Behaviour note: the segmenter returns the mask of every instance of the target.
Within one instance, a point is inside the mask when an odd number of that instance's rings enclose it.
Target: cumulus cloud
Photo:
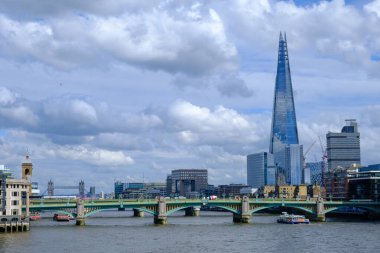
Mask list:
[[[79,66],[87,66],[97,64],[106,66],[116,61],[142,68],[152,70],[162,70],[171,73],[182,73],[196,75],[211,73],[216,70],[233,68],[237,52],[233,44],[229,42],[224,33],[223,23],[215,10],[209,8],[209,12],[196,19],[185,19],[178,15],[172,15],[170,10],[156,9],[135,13],[126,12],[117,16],[108,17],[98,16],[91,13],[85,13],[81,15],[71,14],[68,19],[61,20],[51,19],[40,21],[19,21],[0,14],[0,51],[9,58],[24,61],[38,61],[57,68],[66,69],[72,69]]]
[[[123,152],[121,151],[112,151],[100,149],[89,148],[82,146],[77,146],[67,147],[65,146],[53,151],[54,156],[66,159],[75,160],[95,165],[100,166],[124,166],[133,164],[134,160]]]

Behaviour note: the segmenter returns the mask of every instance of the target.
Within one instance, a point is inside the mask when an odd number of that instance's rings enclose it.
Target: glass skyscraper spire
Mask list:
[[[279,141],[284,144],[299,144],[295,110],[292,86],[289,62],[289,57],[287,48],[286,33],[283,37],[280,32],[278,57],[276,81],[275,86],[274,99],[271,134],[270,147],[270,152],[273,153],[274,151],[275,142]]]
[[[287,45],[286,34],[283,36],[280,32],[276,80],[274,94],[274,99],[270,143],[270,151],[274,156],[274,160],[279,169],[282,170],[285,175],[286,183],[291,184],[301,184],[302,162],[302,145],[299,145],[298,133],[291,78]]]

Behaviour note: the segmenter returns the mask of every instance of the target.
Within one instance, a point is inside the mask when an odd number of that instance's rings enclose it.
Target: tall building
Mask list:
[[[310,180],[309,184],[316,185],[323,185],[322,180],[322,161],[318,162],[312,162],[306,163],[306,168],[308,168],[310,173]]]
[[[276,168],[273,159],[273,155],[267,152],[259,152],[261,153],[251,154],[247,156],[247,184],[255,188],[258,188],[264,185],[275,185],[276,179]]]
[[[358,128],[357,123],[355,119],[346,120],[346,126],[343,127],[340,133],[336,133],[330,132],[326,134],[327,142],[328,170],[330,171],[335,169],[338,167],[346,168],[351,166],[353,164],[360,164],[361,161],[360,156],[360,133],[358,132]]]
[[[182,196],[194,195],[192,193],[199,193],[203,190],[208,188],[208,171],[205,169],[180,169],[178,170],[173,170],[171,175],[172,185],[172,193],[176,193]]]
[[[283,170],[285,174],[285,180],[287,184],[298,185],[301,183],[303,158],[303,148],[299,143],[295,109],[291,78],[288,51],[287,46],[286,33],[283,37],[280,32],[277,70],[274,97],[270,143],[270,148],[269,152],[273,154],[275,165]]]

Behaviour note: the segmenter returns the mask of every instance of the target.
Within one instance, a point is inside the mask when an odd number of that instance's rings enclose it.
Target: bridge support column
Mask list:
[[[140,210],[136,209],[133,209],[133,211],[134,215],[132,216],[137,217],[144,217],[144,212]]]
[[[85,224],[85,216],[84,201],[79,199],[77,201],[77,210],[76,225],[80,226],[84,226]]]
[[[316,212],[313,218],[312,216],[311,219],[313,221],[321,222],[325,222],[326,220],[324,212],[324,205],[323,198],[319,196],[316,202]]]
[[[186,208],[185,211],[185,216],[189,216],[196,217],[200,215],[200,207],[188,207],[190,208]]]
[[[167,217],[166,208],[166,204],[163,198],[161,198],[158,200],[157,207],[157,214],[154,215],[154,224],[160,225],[164,225],[167,224]]]
[[[249,212],[249,198],[246,196],[244,196],[242,200],[241,207],[241,212],[238,214],[233,213],[233,222],[236,223],[251,223],[252,214]]]
[[[30,190],[26,191],[26,203],[25,218],[28,222],[29,221],[30,215],[30,200],[29,191]],[[30,185],[29,187],[31,187]]]

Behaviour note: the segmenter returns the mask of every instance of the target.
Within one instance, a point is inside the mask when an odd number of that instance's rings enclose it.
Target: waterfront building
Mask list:
[[[240,195],[241,190],[248,187],[252,187],[250,185],[240,184],[230,184],[228,185],[219,185],[218,188],[218,196],[223,198],[227,197],[231,197]]]
[[[270,197],[289,199],[297,198],[303,200],[307,198],[308,194],[308,189],[306,185],[278,185],[274,186],[268,185],[264,185],[266,186],[261,187],[259,191],[260,196],[266,198],[272,198]]]
[[[280,186],[276,186],[276,195],[281,198],[289,199],[298,198],[304,200],[307,198],[307,186],[305,185],[278,185]]]
[[[291,78],[288,51],[287,46],[286,33],[283,37],[280,32],[277,70],[274,97],[270,143],[270,148],[269,152],[273,154],[274,162],[277,167],[282,169],[287,184],[292,185],[297,185],[301,184],[303,157],[303,147],[299,143],[295,109]]]
[[[202,190],[206,189],[208,186],[208,171],[205,169],[180,169],[176,170],[173,170],[171,174],[172,186],[172,190],[171,194],[177,194],[181,196],[185,196],[189,195],[200,194]]]
[[[363,167],[359,168],[359,172],[374,171],[380,171],[380,164],[372,164],[374,165],[370,165]]]
[[[342,167],[344,168],[349,167],[353,164],[360,164],[361,160],[360,155],[360,133],[358,132],[358,128],[357,123],[355,119],[346,120],[346,126],[343,127],[340,133],[336,133],[330,132],[326,134],[327,142],[328,170],[333,170],[338,167]]]
[[[339,166],[334,169],[330,170],[325,173],[324,183],[326,192],[326,198],[334,200],[345,200],[349,198],[348,193],[349,180],[354,174],[358,172],[358,166],[353,166],[344,168]]]
[[[259,152],[261,153],[251,154],[247,156],[247,184],[253,187],[258,188],[264,185],[274,185],[276,181],[276,168],[274,164],[273,155],[267,152]]]
[[[206,189],[201,190],[201,195],[205,197],[213,196],[217,196],[218,194],[218,187],[213,185],[208,185]]]
[[[123,193],[126,188],[126,183],[120,181],[116,181],[115,183],[114,181],[114,188],[115,198],[117,199],[122,197]]]
[[[4,166],[0,166],[0,216],[22,216],[22,205],[29,201],[30,187],[30,182],[26,178],[30,179],[30,177],[26,177],[21,179],[14,179],[9,169]],[[23,177],[25,175],[23,170]]]
[[[349,199],[362,199],[371,200],[376,202],[380,200],[380,170],[378,169],[376,170],[367,170],[358,172],[351,175],[349,179]]]

